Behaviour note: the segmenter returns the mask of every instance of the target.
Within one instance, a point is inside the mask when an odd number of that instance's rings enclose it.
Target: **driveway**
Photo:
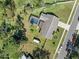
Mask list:
[[[69,31],[70,25],[68,24],[62,23],[64,22],[59,21],[58,26],[68,31]],[[79,22],[76,27],[76,30],[79,30]]]
[[[68,31],[70,27],[71,26],[60,21],[58,22],[58,26]]]

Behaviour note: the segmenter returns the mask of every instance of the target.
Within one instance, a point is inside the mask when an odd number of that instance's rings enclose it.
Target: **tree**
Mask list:
[[[23,40],[27,40],[25,33],[25,31],[23,30],[16,30],[13,35],[12,37],[13,37],[16,43],[19,43]]]
[[[14,0],[5,0],[4,3],[4,7],[8,8],[12,10],[16,9],[15,8],[15,4]]]
[[[4,0],[3,3],[4,13],[7,13],[9,15],[7,12],[8,11],[12,13],[10,13],[11,15],[9,16],[14,17],[15,15],[15,11],[14,13],[15,9],[16,9],[14,0]],[[7,9],[9,10],[6,10]]]
[[[36,48],[36,50],[33,50],[33,55],[34,59],[49,59],[50,54],[48,50],[44,50],[39,48]]]
[[[9,54],[6,54],[5,51],[4,51],[0,49],[0,59],[9,59]]]
[[[0,28],[0,36],[4,38],[4,37],[8,36],[8,35],[11,31],[13,26],[10,26],[12,25],[5,22],[7,21],[4,20],[1,25]]]
[[[23,19],[18,13],[16,21],[17,25],[19,25],[23,27],[24,25],[22,21]]]
[[[19,43],[23,40],[27,40],[26,34],[25,33],[26,31],[23,25],[22,26],[22,22],[19,16],[18,15],[18,19],[17,22],[18,20],[17,24],[14,25],[14,26],[9,23],[6,22],[6,20],[3,21],[0,27],[0,37],[3,39],[9,40],[12,36],[14,41],[14,42]]]

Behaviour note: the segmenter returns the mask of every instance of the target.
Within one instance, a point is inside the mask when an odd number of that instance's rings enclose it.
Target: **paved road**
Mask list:
[[[72,35],[75,31],[78,24],[78,20],[79,12],[79,3],[78,6],[76,8],[74,16],[72,20],[72,22],[68,32],[67,33],[67,34],[63,43],[62,48],[60,51],[61,52],[57,55],[57,59],[64,59],[64,57],[65,57],[67,53],[65,49],[66,49],[66,45],[69,39],[71,40],[72,39]]]

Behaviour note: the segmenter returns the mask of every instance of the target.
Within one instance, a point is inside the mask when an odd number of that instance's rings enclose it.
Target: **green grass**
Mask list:
[[[67,22],[67,20],[73,5],[73,3],[70,3],[70,4],[51,5],[51,6],[44,7],[46,8],[42,7],[42,8],[36,8],[35,10],[34,9],[32,13],[37,16],[39,16],[40,12],[43,10],[44,12],[52,12],[52,13],[55,13],[60,18],[61,21],[63,21],[63,22]],[[38,31],[35,28],[33,28],[34,29],[34,32],[33,33],[31,31],[28,36],[29,36],[29,39],[30,41],[29,42],[28,45],[30,45],[30,47],[29,46],[27,46],[27,50],[26,51],[28,51],[28,49],[30,49],[31,48],[31,50],[35,49],[35,48],[32,48],[32,46],[36,47],[37,46],[37,47],[41,47],[43,44],[45,40],[45,38],[38,35]],[[55,34],[58,37],[56,39],[52,38],[52,40],[47,40],[46,45],[45,45],[45,49],[49,50],[51,53],[50,59],[52,59],[53,55],[55,53],[55,51],[58,45],[61,36],[63,31],[63,29],[60,28],[60,32],[59,32]],[[38,45],[33,42],[33,39],[32,39],[34,36],[38,36],[41,39],[41,43]],[[55,42],[55,44],[52,43]],[[63,11],[65,12],[63,13]],[[32,42],[31,44],[30,42]],[[44,9],[43,8],[44,8]],[[62,13],[62,14],[61,13]],[[27,43],[26,44],[27,44]],[[51,51],[52,51],[52,52]]]
[[[78,59],[78,57],[74,57],[71,59]]]
[[[44,12],[50,12],[54,13],[58,16],[59,16],[61,21],[66,22],[69,15],[70,11],[72,7],[72,3],[70,4],[64,4],[56,5],[46,6],[45,8],[43,7],[34,9],[34,11],[32,12],[34,15],[38,15],[38,17],[40,13],[43,9]],[[26,36],[29,36],[29,39],[28,46],[26,46],[28,50],[29,49],[30,51],[30,47],[33,51],[34,48],[31,47],[41,47],[43,44],[45,40],[45,38],[40,35],[39,34],[38,29],[35,29],[37,27],[33,28],[34,27],[30,27],[34,29],[34,31],[35,32],[31,32]],[[51,58],[49,59],[52,59],[52,57],[58,45],[58,43],[62,34],[63,30],[64,29],[59,28],[60,30],[61,31],[54,34],[56,35],[53,35],[58,37],[56,38],[52,38],[51,40],[47,40],[45,47],[45,49],[49,50],[51,53]],[[4,51],[5,51],[7,55],[8,52],[10,59],[18,59],[19,55],[19,52],[21,51],[18,51],[19,47],[14,44],[10,43],[7,43],[9,44],[5,47]],[[15,0],[16,8],[18,9],[24,5],[22,4],[25,4],[29,2],[33,4],[35,3],[31,1],[33,0]],[[41,39],[41,43],[38,45],[34,43],[32,38],[35,36],[37,36]],[[2,17],[3,9],[0,8],[0,13],[1,11],[0,16],[0,25],[2,22],[3,17],[2,19]],[[0,40],[0,47],[1,49],[3,45],[3,41],[1,38]],[[49,2],[52,0],[47,0],[44,2]],[[12,22],[10,23],[14,25],[13,21],[8,21],[10,22]],[[62,12],[65,11],[65,13]],[[52,43],[55,42],[55,44]],[[27,44],[26,42],[25,44]]]
[[[60,4],[50,5],[42,7],[33,7],[35,8],[31,11],[26,11],[29,13],[31,13],[37,16],[40,16],[40,13],[41,11],[46,12],[50,12],[55,14],[61,19],[59,20],[65,23],[67,22],[69,16],[73,6],[73,3],[67,3],[65,4]],[[16,8],[20,10],[21,9],[22,10],[24,8],[20,8],[25,4],[30,3],[33,5],[36,3],[39,3],[37,1],[35,2],[35,0],[26,0],[24,3],[24,0],[20,2],[19,0],[15,0],[16,6],[18,6],[20,6]],[[51,0],[43,0],[46,2],[50,2]],[[54,0],[52,0],[53,3]],[[19,4],[20,4],[21,5],[19,5]],[[18,12],[18,11],[17,10],[17,12]]]
[[[24,0],[14,0],[16,5],[16,7],[22,7],[23,4],[27,2]],[[28,1],[29,0],[27,0],[27,1]]]
[[[30,45],[26,47],[28,48],[25,50],[29,51],[28,49],[32,49],[30,51],[33,52],[31,51],[35,49],[36,48],[32,48],[32,46],[41,48],[45,41],[46,40],[45,37],[44,38],[41,34],[40,36],[38,29],[35,29],[37,28],[32,26],[29,28],[34,30],[33,31],[29,30],[31,31],[29,34],[30,38],[29,36],[29,42],[24,44],[26,45]],[[64,29],[63,29],[59,27],[59,32],[54,33],[53,38],[52,39],[48,39],[46,42],[44,49],[48,50],[51,54],[50,57],[50,59],[54,58],[53,57],[53,53],[54,54],[59,42]],[[41,41],[41,43],[37,44],[34,42],[33,43],[33,39],[34,35],[35,37],[39,37]],[[52,43],[55,42],[55,44]],[[55,38],[56,37],[58,38]]]
[[[19,48],[14,45],[16,44],[9,43],[7,44],[6,44],[3,50],[4,52],[5,50],[5,55],[8,54],[9,54],[9,58],[12,59],[18,59],[19,54],[18,49]],[[2,49],[4,41],[1,39],[0,40],[0,49]],[[5,41],[5,43],[6,43],[6,42]]]
[[[1,49],[3,45],[3,41],[0,37],[0,49]]]
[[[46,3],[51,3],[57,1],[55,0],[43,0],[45,4]]]
[[[3,19],[3,13],[4,11],[2,7],[0,5],[0,25],[2,23]]]
[[[5,55],[8,54],[9,54],[9,58],[12,59],[18,59],[20,51],[18,51],[18,46],[15,44],[8,42],[8,44],[5,44],[7,45],[3,48],[5,49],[2,49],[4,43],[7,43],[7,41],[4,42],[4,39],[0,38],[0,50],[1,48],[4,52],[5,50]],[[13,25],[14,25],[14,21],[13,23],[12,19],[8,19],[7,21],[11,23]],[[2,19],[2,14],[0,14],[1,18],[0,16],[0,25],[2,23],[3,17]]]
[[[16,47],[16,46],[12,44],[8,44],[6,48],[5,46],[5,49],[4,49],[7,55],[8,53],[10,58],[11,59],[18,59],[19,54],[18,56],[19,51],[18,53],[18,47]]]
[[[46,44],[45,44],[44,49],[48,50],[51,54],[50,54],[50,59],[52,59],[61,37],[64,29],[61,28],[59,27],[59,32],[54,33],[53,38],[52,39],[49,39],[46,41]],[[33,36],[39,37],[41,41],[41,43],[37,44],[34,43],[33,40],[30,41],[32,42],[33,46],[35,47],[36,46],[41,48],[44,43],[46,39],[45,39],[45,37],[43,37],[42,35],[38,34],[39,32],[34,27],[31,28],[35,30],[32,32],[32,34],[30,33],[32,35],[32,38]],[[32,50],[36,48],[32,48]],[[52,43],[55,42],[55,44]],[[27,48],[30,48],[30,47],[27,47]],[[55,37],[57,37],[55,38]],[[37,34],[38,34],[38,35]],[[31,44],[31,43],[30,43]]]
[[[39,15],[40,13],[44,8],[43,6],[42,8],[38,8],[33,11],[32,14],[36,15],[37,16],[41,16]]]
[[[63,30],[62,28],[59,28],[60,31],[54,34],[58,37],[57,38],[53,38],[55,37],[53,36],[52,40],[47,40],[46,44],[45,45],[45,49],[49,50],[50,54],[51,52],[50,59],[52,59],[56,49],[60,40]],[[55,42],[55,44],[52,43]]]
[[[67,1],[65,0],[43,0],[45,4],[46,3],[52,3],[58,1],[58,2],[61,1]],[[70,0],[72,1],[74,0]]]

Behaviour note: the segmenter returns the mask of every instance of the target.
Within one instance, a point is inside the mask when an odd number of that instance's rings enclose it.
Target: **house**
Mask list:
[[[34,25],[35,24],[37,24],[38,26],[39,22],[39,18],[35,17],[36,16],[31,16],[30,19],[30,23]]]
[[[53,35],[52,34],[53,32],[57,30],[58,24],[58,22],[59,18],[53,15],[49,14],[44,14],[42,13],[40,17],[39,28],[40,26],[40,32],[45,38],[50,39],[51,39]]]
[[[34,59],[29,55],[31,54],[25,53],[23,53],[20,59]]]
[[[39,18],[32,16],[30,18],[30,22],[31,24],[35,24],[39,26],[40,30],[39,31],[41,35],[42,35],[47,39],[51,39],[53,35],[52,34],[53,32],[57,30],[58,25],[58,21],[59,19],[56,15],[48,14],[49,13],[45,14],[47,13],[42,13]]]

